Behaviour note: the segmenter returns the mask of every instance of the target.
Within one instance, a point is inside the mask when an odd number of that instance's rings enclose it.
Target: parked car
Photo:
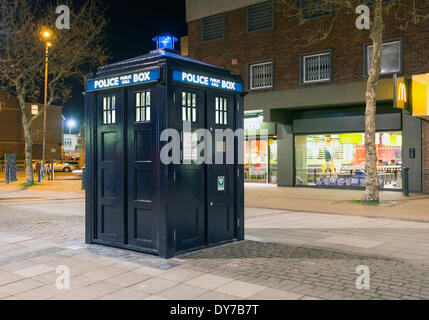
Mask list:
[[[77,169],[77,166],[68,162],[63,163],[55,161],[54,164],[54,171],[57,172],[72,172],[72,171]],[[51,162],[49,161],[47,161],[45,165],[48,169],[49,170],[50,170]]]

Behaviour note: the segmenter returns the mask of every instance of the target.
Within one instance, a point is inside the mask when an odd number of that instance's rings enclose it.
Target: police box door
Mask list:
[[[216,130],[223,131],[230,128],[230,133],[235,132],[235,119],[234,96],[220,93],[208,93],[207,125],[212,135],[212,145],[213,163],[207,166],[207,202],[208,211],[207,215],[208,237],[208,245],[234,239],[236,236],[236,220],[235,173],[235,164],[237,160],[236,147],[237,142],[234,135],[229,139],[220,136],[216,140]],[[232,158],[228,164],[228,153]],[[216,159],[220,160],[221,164],[217,164]]]
[[[176,218],[175,226],[176,244],[176,251],[181,251],[206,245],[206,225],[205,202],[206,197],[205,184],[206,179],[205,174],[205,168],[204,164],[197,164],[193,162],[197,157],[197,150],[192,145],[195,139],[196,135],[195,131],[205,127],[206,108],[204,91],[194,89],[185,87],[175,89],[174,126],[180,134],[181,138],[181,164],[174,164],[174,202],[172,208],[175,212]],[[184,125],[190,128],[189,132],[184,131]]]
[[[97,189],[97,194],[96,227],[94,239],[110,243],[123,243],[124,209],[123,181],[124,171],[124,145],[123,122],[123,90],[118,91],[112,91],[100,92],[97,97]]]

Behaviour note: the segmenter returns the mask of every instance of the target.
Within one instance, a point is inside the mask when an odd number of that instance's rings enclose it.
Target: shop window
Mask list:
[[[202,23],[202,38],[203,42],[205,42],[224,38],[224,32],[225,18],[224,14],[219,14],[203,18]]]
[[[402,60],[401,47],[402,45],[400,40],[383,43],[382,47],[381,70],[381,75],[387,75],[395,73],[402,73]],[[369,75],[372,64],[373,45],[367,44],[364,51],[365,53],[364,62],[365,60],[365,76]]]
[[[115,124],[116,122],[116,97],[114,96],[104,96],[103,99],[103,124]]]
[[[273,88],[273,62],[254,63],[249,65],[249,80],[250,78],[249,88],[250,90],[265,89],[269,89]]]
[[[149,91],[145,91],[141,92],[137,92],[136,95],[136,122],[147,122],[151,121],[151,92]]]
[[[331,52],[324,52],[322,53],[302,55],[302,63],[301,61],[302,69],[302,84],[308,84],[322,82],[326,82],[331,80]]]
[[[227,107],[227,99],[225,98],[216,97],[215,106],[215,123],[218,124],[223,125],[227,125],[227,119],[228,121],[227,112],[228,112]]]
[[[365,163],[366,159],[364,139],[364,133],[348,133],[346,134],[302,135],[295,136],[295,153],[296,185],[316,186],[319,187],[327,186],[334,187],[365,187],[366,183]],[[401,171],[402,161],[402,136],[401,132],[381,132],[376,134],[376,145],[378,161],[377,171],[381,189],[402,189]]]
[[[269,29],[273,28],[273,5],[271,1],[256,4],[248,7],[248,32],[250,32],[262,30]]]
[[[196,93],[182,92],[182,119],[183,121],[196,122],[197,116],[197,111],[196,106],[197,108]]]

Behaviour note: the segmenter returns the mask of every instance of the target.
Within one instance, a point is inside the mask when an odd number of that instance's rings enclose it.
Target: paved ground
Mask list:
[[[163,260],[152,256],[93,245],[87,246],[83,244],[83,193],[79,191],[55,192],[54,185],[28,189],[8,189],[0,187],[0,299],[246,299],[429,299],[429,223],[365,217],[253,208],[246,208],[246,229],[247,241],[229,244],[179,256],[175,259]],[[57,277],[56,268],[60,265],[69,266],[71,273],[71,290],[58,290],[55,285]],[[370,290],[360,290],[356,289],[356,268],[361,265],[368,266],[370,273]]]
[[[327,213],[331,213],[345,215],[350,215],[376,217],[429,222],[429,194],[413,194],[409,197],[404,197],[401,192],[391,191],[381,191],[380,196],[382,201],[382,205],[367,205],[351,202],[354,200],[360,200],[362,196],[362,191],[358,190],[350,190],[303,188],[294,188],[276,187],[275,185],[255,184],[246,184],[245,195],[246,206],[251,207],[277,209],[310,212]]]

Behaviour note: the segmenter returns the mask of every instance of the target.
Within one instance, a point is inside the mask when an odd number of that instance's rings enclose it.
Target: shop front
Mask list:
[[[295,151],[296,185],[301,186],[326,187],[347,187],[364,188],[366,184],[365,163],[366,154],[364,140],[364,132],[347,133],[295,135]],[[385,189],[402,189],[402,178],[401,174],[402,162],[402,131],[394,132],[380,132],[376,133],[376,149],[378,161],[377,168],[380,188]]]
[[[244,166],[245,182],[273,184],[277,183],[277,171],[278,166],[277,161],[277,146],[276,125],[273,123],[267,123],[263,121],[262,110],[246,112],[244,123],[245,132],[244,153]]]

